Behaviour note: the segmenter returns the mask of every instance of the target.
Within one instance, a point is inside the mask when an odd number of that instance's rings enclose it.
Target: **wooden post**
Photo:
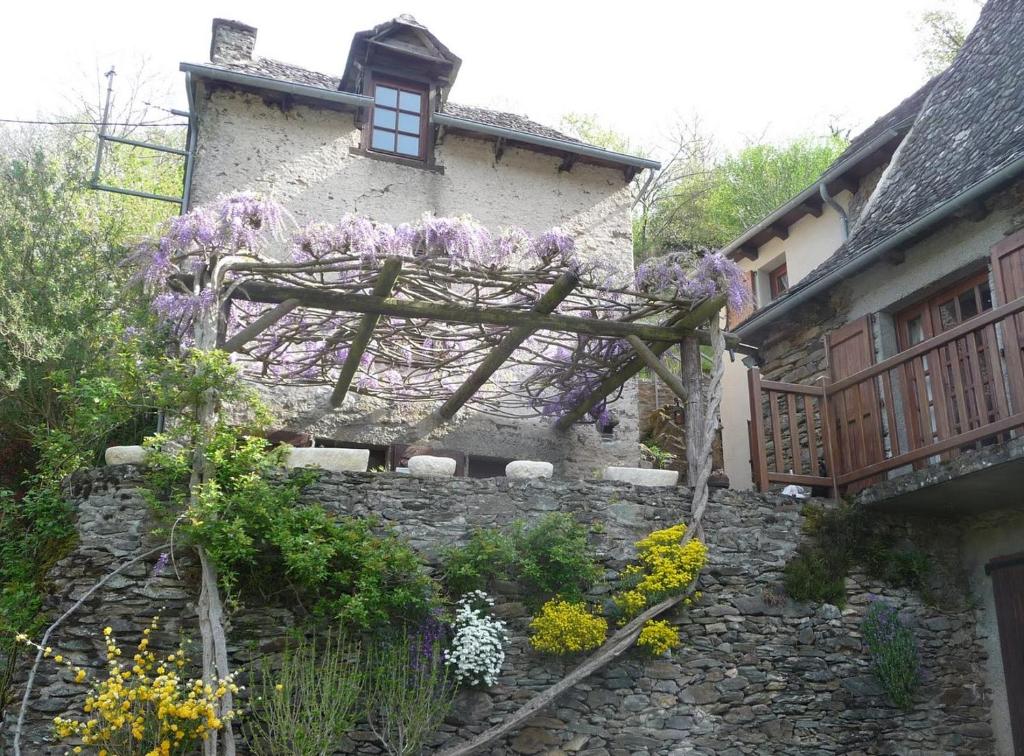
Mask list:
[[[348,353],[337,382],[330,398],[330,405],[335,408],[341,405],[347,393],[358,367],[359,363],[380,318],[381,314],[367,312],[361,319],[358,328],[349,345]],[[386,260],[376,281],[372,293],[373,297],[389,297],[402,268],[402,258],[392,257]]]
[[[301,304],[298,299],[288,299],[260,316],[248,326],[230,338],[223,344],[222,349],[228,352],[240,351],[246,343],[257,336],[269,327],[276,323]]]
[[[693,487],[696,483],[698,470],[701,462],[700,456],[704,425],[702,375],[700,344],[697,336],[692,334],[685,337],[680,341],[682,386],[685,392],[685,429],[686,433],[687,485]]]
[[[760,492],[767,491],[769,486],[761,398],[761,379],[759,369],[754,367],[748,370],[748,381],[751,419],[750,424],[751,449],[754,478],[754,482]]]

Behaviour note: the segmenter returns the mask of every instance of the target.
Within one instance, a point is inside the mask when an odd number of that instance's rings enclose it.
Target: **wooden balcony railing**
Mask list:
[[[774,483],[788,483],[844,489],[850,486],[863,487],[890,470],[947,459],[976,443],[997,440],[1011,430],[1024,426],[1024,296],[989,311],[864,370],[830,384],[811,386],[762,380],[756,368],[749,375],[751,407],[751,456],[755,483],[761,491]]]

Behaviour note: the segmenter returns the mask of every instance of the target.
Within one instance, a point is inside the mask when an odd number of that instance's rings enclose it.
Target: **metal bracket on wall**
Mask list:
[[[166,195],[103,184],[99,182],[106,143],[121,144],[171,154],[186,158],[186,175],[191,164],[192,151],[110,135],[106,131],[109,119],[113,90],[113,78],[116,70],[112,67],[105,75],[108,81],[105,103],[99,129],[95,162],[89,185],[91,189],[171,203],[178,204],[182,212],[186,211],[186,195],[178,196]],[[193,125],[191,112],[172,110],[171,114],[188,118],[190,129],[190,148],[192,144],[191,134]]]

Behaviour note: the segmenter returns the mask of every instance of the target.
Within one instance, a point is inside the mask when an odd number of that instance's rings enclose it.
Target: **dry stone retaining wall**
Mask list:
[[[848,580],[849,607],[801,605],[785,599],[781,591],[781,570],[800,539],[800,506],[775,496],[716,490],[705,520],[711,554],[698,606],[671,618],[681,627],[685,644],[670,657],[651,659],[634,650],[567,694],[494,750],[494,754],[580,754],[592,756],[783,753],[992,753],[988,697],[980,672],[985,655],[975,635],[975,610],[945,610],[928,605],[910,591],[887,589],[858,574]],[[339,512],[376,515],[393,524],[429,560],[474,528],[532,519],[551,511],[568,511],[592,527],[592,538],[610,571],[619,569],[634,553],[632,543],[647,533],[686,518],[690,497],[685,488],[640,488],[612,482],[484,479],[419,480],[388,474],[331,474],[323,477],[307,494]],[[82,539],[75,552],[53,570],[52,613],[62,611],[91,584],[132,555],[157,545],[135,467],[123,466],[85,471],[70,481]],[[102,659],[101,627],[111,625],[126,647],[136,643],[146,618],[158,609],[167,621],[154,646],[172,648],[182,628],[195,637],[195,564],[184,554],[174,570],[153,577],[151,559],[116,578],[56,633],[53,643],[82,665]],[[515,596],[499,599],[496,611],[510,622],[514,636],[499,684],[491,690],[463,692],[434,747],[464,739],[494,723],[569,670],[576,661],[541,657],[530,650],[526,638],[527,611]],[[925,680],[913,709],[904,713],[888,705],[870,672],[858,631],[871,592],[897,602],[919,641]],[[286,609],[250,605],[234,613],[229,632],[234,663],[241,669],[262,653],[278,650],[295,617]],[[82,690],[44,668],[30,712],[27,754],[60,753],[64,750],[48,743],[50,718],[68,710]],[[929,530],[927,548],[955,551],[954,523]],[[345,753],[380,753],[369,732],[357,731],[345,746]],[[962,589],[955,574],[934,588],[949,596]],[[16,712],[7,711],[6,739]]]

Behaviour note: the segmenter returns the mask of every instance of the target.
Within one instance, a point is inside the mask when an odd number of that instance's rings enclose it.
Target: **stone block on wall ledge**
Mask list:
[[[516,460],[506,465],[505,472],[507,478],[512,479],[530,479],[551,478],[553,475],[553,467],[552,463],[542,461],[524,460]]]
[[[417,455],[410,458],[408,462],[408,468],[411,475],[415,477],[450,477],[454,475],[456,467],[456,460],[452,458],[427,455]]]
[[[289,469],[314,467],[333,472],[364,472],[368,469],[369,455],[369,449],[325,448],[317,448],[302,447],[289,449],[285,461],[285,467]]]
[[[113,446],[106,449],[105,454],[105,461],[107,465],[134,464],[141,464],[145,461],[146,451],[142,446],[134,445],[132,446]]]
[[[679,473],[674,470],[662,470],[631,467],[621,467],[609,466],[604,469],[603,476],[604,480],[624,482],[636,485],[645,486],[668,487],[677,485]]]

